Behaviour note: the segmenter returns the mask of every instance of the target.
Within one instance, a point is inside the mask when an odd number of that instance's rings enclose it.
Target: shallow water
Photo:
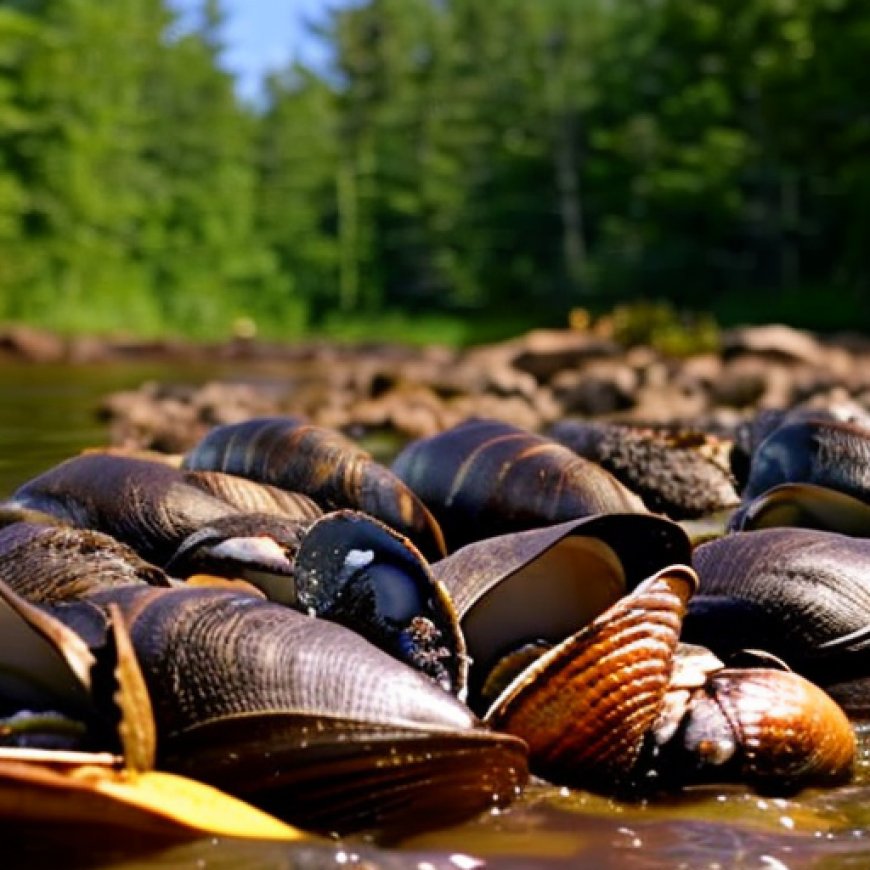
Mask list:
[[[3,841],[16,843],[11,858],[29,866],[111,866],[127,868],[318,868],[325,867],[414,868],[421,870],[466,870],[483,866],[513,870],[517,868],[681,868],[767,868],[771,870],[806,868],[870,868],[870,786],[861,784],[825,791],[807,791],[787,799],[760,796],[741,788],[697,789],[667,801],[638,805],[619,803],[584,793],[536,783],[511,807],[483,815],[460,826],[435,831],[383,848],[363,839],[334,843],[293,845],[208,838],[167,847],[130,839],[120,843],[72,831],[16,828]],[[146,380],[199,383],[211,377],[233,375],[229,368],[158,365],[26,366],[0,365],[0,495],[6,495],[24,480],[85,447],[106,443],[109,434],[96,413],[101,398],[114,390],[134,387]],[[870,781],[865,760],[860,766],[861,782]]]

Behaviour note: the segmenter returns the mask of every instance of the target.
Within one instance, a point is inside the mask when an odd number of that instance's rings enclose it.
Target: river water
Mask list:
[[[582,792],[533,783],[513,806],[487,813],[459,826],[434,831],[385,846],[364,838],[300,845],[209,838],[171,846],[133,841],[118,843],[70,832],[15,828],[16,854],[30,866],[107,866],[129,868],[302,868],[353,867],[428,870],[470,870],[474,868],[606,868],[640,870],[650,868],[796,870],[800,868],[870,868],[870,790],[867,760],[860,760],[858,783],[827,791],[808,790],[787,798],[758,795],[739,787],[698,788],[662,802],[624,804]],[[167,365],[36,366],[0,364],[0,495],[7,495],[22,481],[86,447],[107,443],[108,433],[96,414],[102,397],[113,391],[137,386],[144,381],[199,383],[213,377],[239,376],[228,369]]]

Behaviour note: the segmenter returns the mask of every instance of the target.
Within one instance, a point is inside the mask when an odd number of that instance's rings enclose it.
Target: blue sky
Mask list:
[[[236,75],[239,83],[239,93],[248,99],[255,99],[259,92],[259,84],[264,73],[284,66],[293,58],[315,66],[325,61],[323,47],[306,32],[306,21],[323,21],[329,9],[348,5],[352,0],[221,0],[228,19],[224,36],[227,48],[224,58],[224,66]],[[201,0],[171,0],[171,5],[185,13],[201,8]]]

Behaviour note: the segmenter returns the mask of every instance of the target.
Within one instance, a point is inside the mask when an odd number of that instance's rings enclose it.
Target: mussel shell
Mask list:
[[[794,482],[811,483],[835,489],[866,501],[870,501],[870,430],[857,424],[810,417],[779,426],[761,443],[753,455],[748,479],[743,495],[744,500],[750,500],[779,484]]]
[[[647,512],[641,500],[601,467],[581,457],[554,441],[505,423],[491,420],[471,420],[438,435],[412,442],[398,456],[392,466],[393,470],[423,501],[440,523],[449,547],[453,550],[471,541],[602,513]]]
[[[664,513],[675,519],[701,517],[738,504],[739,500],[728,462],[728,444],[711,435],[695,430],[670,431],[613,423],[571,420],[564,420],[554,424],[548,435],[578,454],[601,465],[641,498],[651,511]]]
[[[409,540],[372,516],[344,509],[326,515],[307,528],[296,557],[295,582],[299,609],[346,625],[384,650],[429,675],[449,691],[462,694],[467,680],[467,660],[464,641],[454,603],[443,584],[435,578],[427,562]]]
[[[808,680],[792,672],[764,669],[725,669],[711,676],[709,689],[737,734],[740,756],[740,777],[747,781],[781,791],[813,784],[832,784],[849,779],[855,755],[855,741],[851,726],[844,712],[827,694]]]
[[[126,586],[130,584],[144,584],[169,587],[170,581],[161,569],[145,561],[130,548],[108,535],[88,530],[21,522],[0,529],[0,580],[31,602],[42,603],[72,600],[94,591],[112,586]]]
[[[730,531],[750,531],[764,528],[785,527],[811,528],[855,536],[870,537],[870,504],[832,488],[806,483],[790,483],[776,486],[764,492],[744,505],[732,515],[729,524]]]
[[[410,808],[395,795],[415,795],[432,810],[431,820],[419,819],[421,825],[436,824],[436,805],[447,817],[479,811],[495,802],[511,800],[525,777],[525,749],[522,742],[485,731],[469,709],[421,675],[377,649],[351,631],[327,621],[308,617],[258,598],[215,589],[156,590],[131,587],[93,595],[84,606],[93,609],[114,602],[122,609],[154,704],[161,766],[218,784],[228,791],[264,804],[288,818],[298,809],[325,826],[344,829],[376,823],[388,826],[392,813],[406,819]],[[427,786],[423,788],[401,762],[404,751]],[[454,805],[453,788],[458,789],[459,805]]]
[[[108,454],[85,454],[65,461],[22,485],[13,495],[7,506],[44,511],[78,528],[101,531],[132,547],[146,560],[158,565],[166,564],[184,538],[212,521],[241,512],[237,508],[185,481],[183,472],[164,463]]]
[[[231,504],[245,513],[270,513],[305,522],[310,522],[322,515],[323,511],[312,499],[304,494],[261,483],[239,476],[218,471],[198,470],[189,470],[184,472],[184,479],[189,483]]]
[[[683,639],[710,647],[718,656],[725,658],[734,650],[757,647],[777,655],[797,671],[825,684],[833,679],[869,672],[867,625],[870,620],[870,541],[829,532],[794,528],[776,528],[736,533],[697,547],[692,561],[701,579],[699,593],[692,601],[685,622]]]
[[[612,792],[632,779],[648,733],[661,712],[672,669],[673,654],[678,641],[682,615],[698,580],[688,566],[674,565],[659,571],[574,635],[543,655],[513,681],[488,711],[485,719],[494,727],[522,737],[529,745],[532,770],[548,779]]]
[[[471,660],[470,699],[475,707],[478,693],[497,659],[520,646],[540,639],[556,643],[578,630],[646,578],[667,565],[690,562],[691,550],[687,536],[679,526],[665,519],[643,514],[607,514],[487,539],[469,544],[432,566],[433,575],[443,583],[455,603]]]
[[[376,462],[367,452],[338,432],[310,424],[297,417],[254,418],[241,423],[215,427],[184,459],[183,468],[195,470],[219,470],[308,495],[326,510],[345,508],[361,510],[374,516],[411,538],[427,558],[437,558],[445,553],[442,533],[434,519],[415,495],[390,470]]]

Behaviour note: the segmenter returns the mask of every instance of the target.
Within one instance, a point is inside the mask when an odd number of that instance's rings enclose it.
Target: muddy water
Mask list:
[[[788,798],[761,796],[738,787],[698,789],[668,800],[638,805],[619,803],[584,793],[536,783],[511,807],[487,813],[462,825],[417,836],[386,846],[364,838],[292,846],[211,838],[166,847],[139,840],[113,842],[78,831],[46,831],[17,826],[14,832],[3,831],[4,851],[14,842],[15,866],[109,866],[128,868],[320,868],[324,867],[413,868],[420,870],[469,870],[473,868],[615,868],[635,870],[650,868],[766,868],[770,870],[809,868],[870,868],[870,790],[867,761],[861,762],[859,783],[829,791],[806,791]],[[231,373],[217,369],[150,365],[57,367],[0,365],[0,495],[8,494],[21,482],[86,446],[105,443],[108,433],[95,414],[101,397],[114,390],[136,386],[145,380],[196,382]]]

